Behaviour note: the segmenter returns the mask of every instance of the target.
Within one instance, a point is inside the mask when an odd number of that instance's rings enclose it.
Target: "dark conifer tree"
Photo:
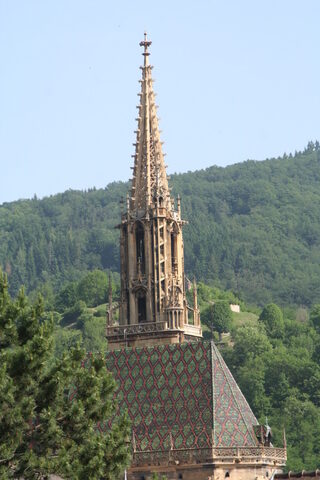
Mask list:
[[[128,460],[128,450],[126,440],[129,435],[128,421],[124,415],[114,420],[116,406],[114,400],[115,382],[107,371],[103,355],[88,355],[78,347],[72,349],[57,360],[52,357],[53,343],[53,322],[44,318],[41,297],[34,306],[29,305],[22,288],[16,300],[12,300],[9,295],[6,277],[0,273],[0,479],[6,479],[22,477],[29,479],[47,478],[49,474],[56,473],[67,479],[114,479],[119,477]]]

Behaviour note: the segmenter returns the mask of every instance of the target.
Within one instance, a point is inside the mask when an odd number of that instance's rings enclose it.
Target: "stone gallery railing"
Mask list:
[[[286,461],[286,449],[282,448],[259,446],[255,447],[227,447],[213,448],[213,454],[214,458],[258,458],[266,458],[274,460],[281,460]]]
[[[186,324],[183,329],[184,329],[184,333],[187,335],[199,335],[199,333],[200,327],[196,325]],[[200,333],[201,335],[201,332]]]
[[[258,446],[256,447],[232,447],[210,448],[188,449],[176,449],[157,451],[134,451],[133,456],[132,467],[136,467],[146,465],[164,465],[169,463],[180,464],[209,463],[229,462],[244,463],[270,463],[278,465],[285,465],[287,457],[286,453],[286,449],[280,448]]]
[[[163,331],[168,329],[167,322],[151,322],[138,324],[128,325],[116,325],[107,327],[107,337],[116,336],[121,336],[125,338],[130,335],[135,334],[139,334],[156,332]]]
[[[149,333],[174,330],[183,330],[185,334],[192,335],[199,335],[199,328],[200,327],[188,324],[185,324],[181,327],[169,321],[170,322],[164,321],[160,322],[152,322],[136,324],[128,325],[119,325],[107,326],[106,333],[108,337],[117,337],[119,336],[125,338],[130,335],[137,334]]]

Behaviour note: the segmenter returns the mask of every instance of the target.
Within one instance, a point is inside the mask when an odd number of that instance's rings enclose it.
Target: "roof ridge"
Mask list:
[[[253,434],[253,428],[248,423],[244,415],[242,409],[239,405],[238,400],[231,385],[229,376],[233,377],[231,372],[224,360],[217,347],[212,340],[213,349],[217,356],[217,358],[224,373],[230,389],[231,393],[239,411],[242,418],[251,438],[256,445],[257,441]],[[250,411],[252,411],[246,399],[235,380],[235,384]],[[254,414],[253,415],[256,420],[257,420]]]
[[[213,344],[214,344],[213,340],[210,341],[211,361],[211,379],[212,399],[212,405],[213,409],[212,418],[212,431],[213,429],[212,442],[213,443],[212,447],[214,447],[216,442],[215,429],[216,431],[215,424],[216,424],[215,419],[216,402],[215,401],[215,385],[214,364],[214,360],[213,351],[214,353]]]

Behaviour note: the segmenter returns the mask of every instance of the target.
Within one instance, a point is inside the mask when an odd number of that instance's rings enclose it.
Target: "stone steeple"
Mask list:
[[[165,167],[156,109],[155,96],[153,89],[153,80],[151,75],[152,67],[149,63],[149,53],[148,49],[152,42],[147,40],[147,35],[145,32],[145,38],[139,45],[143,47],[144,65],[141,67],[142,73],[140,98],[140,104],[137,106],[138,110],[138,127],[136,133],[136,137],[133,173],[130,204],[130,210],[135,212],[139,216],[144,216],[147,212],[156,202],[160,202],[162,206],[172,212],[172,206]]]
[[[182,228],[185,223],[181,218],[181,203],[179,197],[176,210],[175,203],[170,193],[162,149],[151,73],[152,67],[149,63],[149,48],[151,44],[145,32],[144,39],[140,44],[143,49],[143,60],[140,99],[138,112],[132,183],[126,210],[122,215],[120,230],[121,290],[119,325],[110,325],[107,329],[107,336],[110,349],[134,345],[150,345],[162,343],[177,343],[202,337],[198,307],[191,308],[186,301]]]

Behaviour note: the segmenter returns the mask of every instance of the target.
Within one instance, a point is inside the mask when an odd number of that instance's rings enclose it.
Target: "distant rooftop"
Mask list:
[[[280,473],[275,475],[274,478],[275,480],[278,479],[289,479],[293,480],[307,478],[320,478],[320,470],[317,469],[316,471],[312,471],[306,472],[308,471],[304,471],[297,473],[291,472],[291,471],[287,473]]]

